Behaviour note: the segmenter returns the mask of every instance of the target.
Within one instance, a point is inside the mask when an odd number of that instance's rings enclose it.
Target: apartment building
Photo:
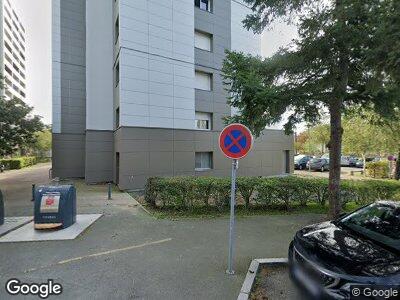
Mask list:
[[[25,100],[26,94],[26,75],[25,58],[25,29],[9,0],[0,0],[0,27],[1,34],[0,41],[0,61],[1,71],[0,71],[4,78],[4,82],[6,89],[1,90],[1,94],[7,98],[12,98],[16,97]]]
[[[261,51],[261,37],[242,28],[242,20],[250,10],[238,0],[53,0],[53,175],[64,178],[81,177],[89,183],[114,181],[122,189],[142,189],[150,176],[226,176],[230,174],[231,162],[222,155],[218,147],[218,135],[224,126],[223,118],[234,113],[227,103],[227,95],[220,74],[226,48],[256,55]],[[240,162],[240,176],[266,176],[292,172],[293,137],[285,135],[281,130],[267,130],[262,137],[258,138],[250,155]]]

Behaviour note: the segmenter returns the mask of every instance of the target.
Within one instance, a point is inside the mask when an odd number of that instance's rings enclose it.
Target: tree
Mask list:
[[[307,151],[306,144],[309,138],[307,131],[303,131],[305,132],[302,132],[297,135],[296,134],[295,146],[296,152],[297,154],[302,153],[306,153]]]
[[[328,124],[318,124],[310,129],[309,132],[310,137],[308,141],[310,144],[314,145],[314,146],[316,150],[316,154],[320,154],[321,155],[325,153],[326,152],[326,148],[330,140],[330,128]]]
[[[51,150],[52,146],[52,136],[51,129],[46,126],[46,128],[42,131],[36,132],[35,135],[36,140],[32,146],[33,150],[38,153],[39,156],[43,157],[47,152]]]
[[[375,115],[372,116],[372,121],[380,130],[380,134],[384,136],[384,140],[382,142],[386,149],[392,153],[397,153],[397,159],[396,163],[395,176],[394,176],[396,180],[400,180],[400,111],[396,108],[394,112],[394,117],[388,118],[383,118],[379,116]]]
[[[400,18],[400,10],[393,9],[397,5],[395,0],[319,0],[244,0],[253,10],[252,14],[247,16],[243,23],[246,28],[260,33],[278,18],[297,24],[299,36],[290,47],[284,48],[272,57],[265,59],[228,51],[223,67],[223,77],[230,93],[229,104],[239,109],[240,113],[228,120],[244,123],[250,127],[255,135],[260,135],[264,128],[281,120],[283,114],[289,111],[290,115],[284,129],[290,133],[298,122],[304,121],[314,123],[320,120],[323,111],[328,111],[330,118],[330,139],[329,143],[330,157],[329,192],[330,217],[337,217],[341,211],[340,194],[340,178],[342,135],[342,115],[349,108],[356,106],[362,108],[368,106],[383,115],[389,115],[399,104],[400,96],[398,78],[394,74],[399,61],[399,51],[395,51],[394,47],[386,47],[381,45],[399,44],[395,34],[391,33],[390,19],[397,22]],[[386,64],[382,62],[388,56],[393,56],[393,64]],[[382,27],[381,22],[389,25]]]
[[[36,141],[35,133],[43,129],[43,124],[40,116],[31,116],[33,108],[29,106],[24,102],[16,97],[8,100],[3,97],[0,97],[0,156],[9,155],[13,154],[16,150],[21,150],[32,144]]]
[[[379,127],[373,125],[369,118],[358,116],[360,115],[352,115],[344,118],[343,123],[344,132],[343,137],[343,149],[344,153],[350,154],[354,154],[358,156],[362,157],[364,165],[364,172],[366,165],[366,156],[369,154],[375,154],[379,152],[384,149],[384,136]]]

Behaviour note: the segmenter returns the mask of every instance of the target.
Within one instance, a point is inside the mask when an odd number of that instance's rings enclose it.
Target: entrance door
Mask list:
[[[287,174],[289,174],[291,170],[290,165],[290,152],[289,150],[285,150],[284,153],[284,172]]]

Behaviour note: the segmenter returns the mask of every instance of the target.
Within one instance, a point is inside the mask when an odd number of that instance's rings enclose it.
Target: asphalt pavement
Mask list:
[[[235,258],[234,268],[237,274],[233,276],[226,275],[228,242],[228,218],[169,220],[158,220],[147,214],[134,199],[124,193],[113,192],[113,200],[107,201],[106,186],[88,186],[78,181],[78,213],[104,213],[103,217],[75,240],[65,241],[0,244],[0,299],[20,299],[7,294],[4,287],[8,279],[17,278],[24,282],[44,282],[51,279],[63,285],[63,294],[53,299],[236,299],[239,292],[251,260],[255,258],[286,257],[288,244],[296,231],[305,225],[321,220],[322,215],[258,216],[237,218]],[[6,173],[0,177],[0,187],[6,191],[6,214],[10,216],[24,215],[32,211],[32,204],[29,200],[30,186],[32,182],[46,182],[48,165],[11,174],[9,179]]]

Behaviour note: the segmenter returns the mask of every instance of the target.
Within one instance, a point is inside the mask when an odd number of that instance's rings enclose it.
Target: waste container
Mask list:
[[[76,188],[72,185],[60,185],[56,186],[40,186],[35,189],[34,206],[34,228],[39,230],[44,229],[63,229],[73,225],[76,221]]]
[[[4,205],[3,196],[1,190],[0,191],[0,225],[3,225],[4,223]]]

